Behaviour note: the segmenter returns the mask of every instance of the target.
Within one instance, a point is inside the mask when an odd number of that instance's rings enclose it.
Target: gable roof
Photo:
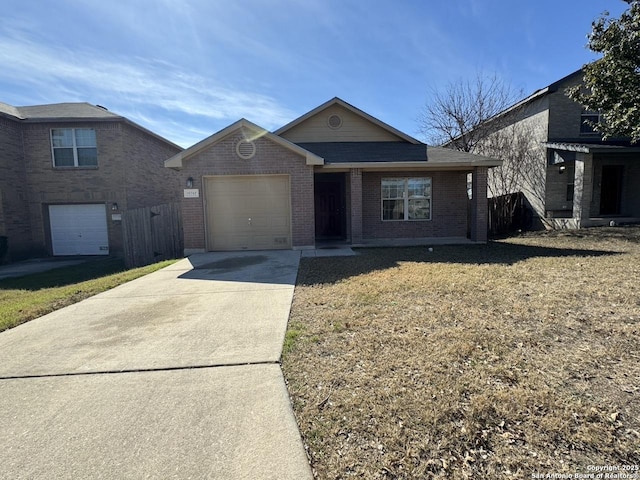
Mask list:
[[[16,118],[20,118],[20,114],[19,109],[11,105],[1,102],[0,103],[0,114],[2,114],[6,116],[11,116]]]
[[[30,106],[14,107],[7,104],[0,103],[0,111],[23,121],[55,121],[84,120],[89,119],[96,120],[105,119],[110,120],[123,119],[123,117],[107,110],[106,108],[84,102],[82,103],[62,103]]]
[[[123,122],[177,149],[182,150],[182,147],[138,124],[101,106],[91,104],[86,102],[49,104],[41,105],[16,107],[5,103],[0,102],[0,116],[9,117],[13,120],[22,123],[34,123],[75,122],[90,121],[94,122],[111,121]]]
[[[170,168],[181,168],[184,161],[218,142],[232,133],[242,128],[249,130],[252,134],[250,140],[254,140],[261,137],[264,137],[279,145],[304,157],[306,160],[307,165],[324,165],[323,158],[287,140],[267,131],[263,128],[243,118],[175,155],[164,162],[164,166]]]
[[[557,92],[562,85],[568,81],[573,79],[578,76],[583,76],[583,70],[581,68],[543,88],[537,90],[528,96],[518,101],[512,105],[499,112],[476,127],[490,125],[498,119],[515,111],[520,108],[524,107],[535,100],[544,97],[545,95]],[[455,140],[459,139],[463,135],[458,135],[455,139],[445,142],[441,146],[449,148],[448,146],[453,144]],[[471,132],[475,130],[475,128],[468,131]]]
[[[335,105],[338,105],[381,128],[409,143],[418,144],[422,142],[402,132],[374,117],[348,103],[337,97],[334,98],[326,102],[273,132],[276,135],[280,135],[292,129],[306,120],[327,109]]]
[[[548,94],[557,92],[562,85],[568,81],[578,76],[583,76],[583,70],[581,68],[543,88],[537,90],[528,96],[524,98],[495,115],[486,122],[489,122],[503,116],[516,109],[524,106],[531,102]]]

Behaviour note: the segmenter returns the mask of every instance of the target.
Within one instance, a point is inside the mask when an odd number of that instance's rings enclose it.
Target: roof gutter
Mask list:
[[[424,161],[400,162],[356,162],[334,163],[325,163],[321,170],[357,169],[361,169],[381,171],[391,171],[399,169],[409,170],[413,169],[418,170],[465,170],[477,167],[494,167],[501,166],[503,162],[500,160],[491,160],[476,162],[449,162],[445,163]]]

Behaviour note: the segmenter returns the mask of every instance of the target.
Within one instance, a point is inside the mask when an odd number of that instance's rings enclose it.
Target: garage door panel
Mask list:
[[[207,245],[210,250],[278,249],[291,247],[291,226],[289,176],[244,176],[210,177],[206,179],[207,231]]]
[[[80,205],[49,205],[49,220],[53,255],[108,255],[109,251],[105,204],[84,204]]]
[[[279,229],[284,228],[288,228],[289,226],[289,219],[285,217],[279,217],[275,216],[271,218],[271,222],[272,222],[274,228]]]

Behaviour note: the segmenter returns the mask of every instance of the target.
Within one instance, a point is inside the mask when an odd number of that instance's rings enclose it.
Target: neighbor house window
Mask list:
[[[386,178],[382,179],[382,220],[431,220],[431,178],[425,177],[418,178]]]
[[[593,124],[597,124],[600,123],[600,115],[598,112],[594,112],[586,111],[581,114],[580,133],[582,135],[599,135],[599,133],[594,130]]]
[[[55,167],[92,167],[97,166],[97,151],[95,130],[87,128],[64,128],[64,129],[51,129],[51,140],[53,156],[53,163]]]

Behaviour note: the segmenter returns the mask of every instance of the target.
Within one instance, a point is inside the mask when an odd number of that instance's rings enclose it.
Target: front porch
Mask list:
[[[317,166],[314,175],[314,208],[315,248],[342,246],[401,246],[485,243],[487,239],[487,209],[486,192],[487,167],[479,167],[444,171],[409,168],[340,168],[336,166]],[[403,192],[393,190],[394,199],[387,200],[389,185],[397,189],[402,184],[407,190]],[[471,174],[471,187],[472,199],[468,198],[467,174]]]
[[[640,153],[640,149],[636,148],[605,145],[565,145],[556,157],[563,160],[550,164],[547,170],[546,221],[551,228],[579,228],[583,227],[616,225],[640,223]],[[557,150],[560,145],[553,145]]]

